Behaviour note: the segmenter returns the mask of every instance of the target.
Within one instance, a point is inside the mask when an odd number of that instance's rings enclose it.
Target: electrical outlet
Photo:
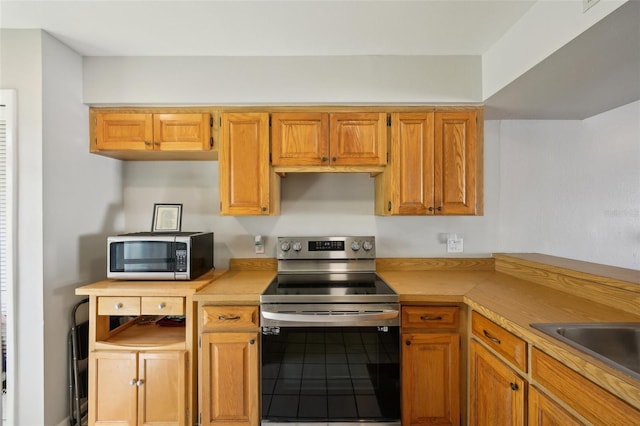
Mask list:
[[[264,240],[262,236],[257,234],[254,238],[255,253],[258,254],[264,254],[265,252],[264,244]]]
[[[447,252],[450,253],[462,253],[463,251],[463,239],[455,234],[451,234],[453,235],[450,235],[447,241]]]

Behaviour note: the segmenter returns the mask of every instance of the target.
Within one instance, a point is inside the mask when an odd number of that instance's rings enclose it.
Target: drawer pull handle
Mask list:
[[[425,315],[420,317],[420,320],[425,321],[440,321],[443,319],[442,316],[436,316],[434,317]]]
[[[166,303],[164,302],[162,302],[158,304],[158,309],[161,310],[165,308],[166,307]]]
[[[488,332],[485,330],[483,330],[483,334],[491,341],[499,345],[500,343],[501,345],[501,341],[497,338],[493,336]]]
[[[517,391],[519,388],[517,384],[512,382],[511,381],[510,386],[513,391]]]
[[[240,316],[234,315],[229,316],[221,315],[219,317],[218,315],[218,320],[222,321],[233,320],[239,320],[240,318]]]
[[[137,386],[140,387],[142,386],[144,382],[142,380],[138,380],[136,383]]]
[[[123,306],[123,303],[118,303],[116,304],[115,304],[114,308],[116,309],[114,310],[119,310],[123,308],[124,304]]]

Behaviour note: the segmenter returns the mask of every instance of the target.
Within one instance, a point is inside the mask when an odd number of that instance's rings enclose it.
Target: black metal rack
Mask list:
[[[88,404],[88,345],[89,323],[88,319],[79,321],[79,310],[84,304],[88,310],[89,299],[87,298],[75,304],[71,311],[71,327],[68,334],[69,362],[69,421],[71,426],[82,426],[87,424]],[[89,315],[83,315],[85,319]]]

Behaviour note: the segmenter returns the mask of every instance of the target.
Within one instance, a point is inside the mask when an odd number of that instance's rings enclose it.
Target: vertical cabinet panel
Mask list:
[[[175,426],[186,425],[186,395],[187,391],[186,380],[186,358],[184,352],[172,352],[140,352],[138,363],[138,376],[142,384],[139,388],[139,401],[138,414],[139,424],[145,426],[159,425],[166,426]]]
[[[460,364],[459,360],[460,336],[456,333],[415,333],[403,334],[402,339],[402,425],[460,425]]]
[[[542,393],[536,387],[530,387],[529,400],[529,412],[528,419],[530,426],[582,426],[585,425],[551,399]]]
[[[206,333],[202,335],[201,368],[200,374],[201,384],[201,401],[202,425],[254,425],[259,423],[259,398],[258,371],[259,353],[258,334],[254,332],[234,332],[232,333]]]
[[[329,117],[327,113],[273,113],[271,117],[272,153],[272,165],[277,166],[312,166],[329,164]]]
[[[442,112],[435,115],[435,159],[434,170],[435,179],[434,196],[436,208],[441,208],[441,214],[474,214],[476,210],[476,159],[477,131],[476,112]]]
[[[116,424],[129,425],[133,426],[137,424],[137,389],[136,385],[137,377],[137,367],[136,360],[138,355],[134,352],[91,352],[90,357],[89,376],[89,425],[106,426]]]
[[[222,139],[219,154],[220,188],[221,214],[232,215],[263,215],[275,213],[275,205],[273,212],[270,208],[270,191],[276,189],[271,187],[271,179],[276,179],[270,174],[269,157],[268,113],[224,113],[222,117]]]
[[[510,368],[476,341],[472,339],[470,351],[470,363],[471,367],[470,384],[470,425],[509,425],[518,426],[525,425],[525,406],[527,387],[527,383],[522,379]]]

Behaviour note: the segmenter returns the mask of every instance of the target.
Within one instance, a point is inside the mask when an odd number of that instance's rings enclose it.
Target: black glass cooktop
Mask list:
[[[398,297],[394,290],[374,273],[325,273],[321,274],[279,274],[261,296],[261,303],[292,303],[307,302],[320,303],[325,302],[329,303],[336,302],[398,302]]]

